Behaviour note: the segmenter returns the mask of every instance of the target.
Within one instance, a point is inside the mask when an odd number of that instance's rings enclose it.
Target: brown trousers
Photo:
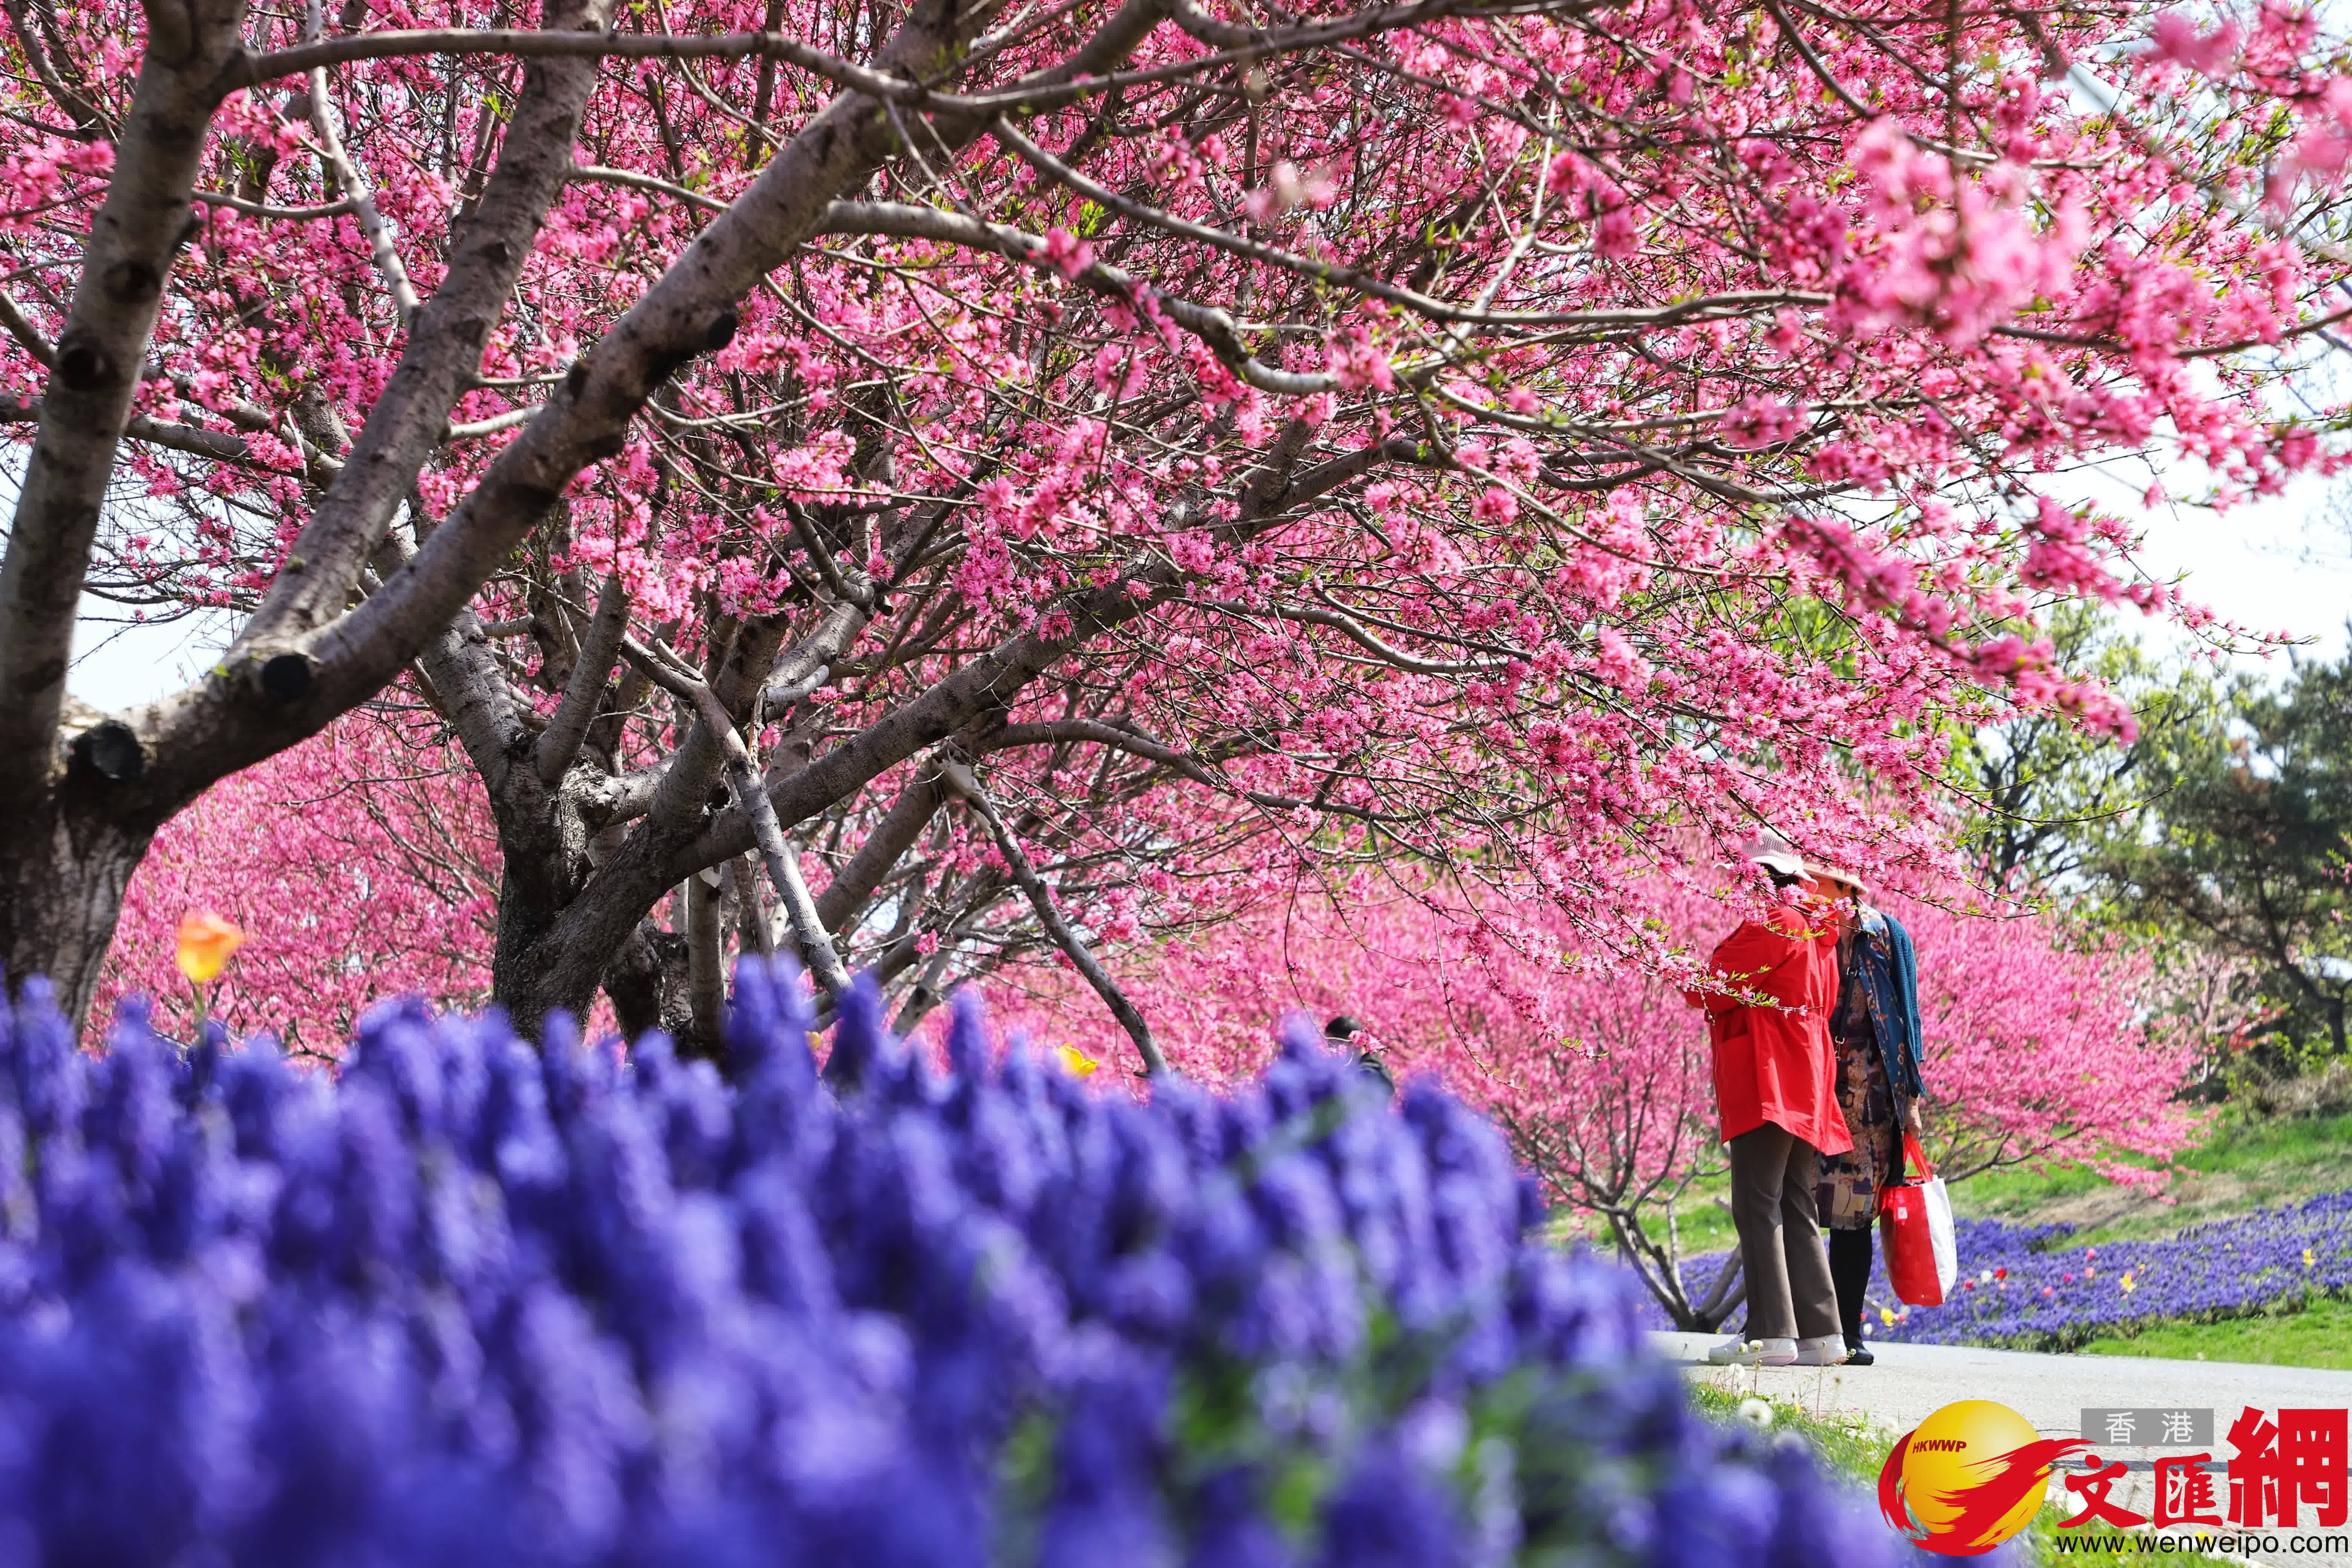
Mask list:
[[[1836,1296],[1818,1223],[1814,1198],[1819,1158],[1813,1147],[1781,1127],[1769,1123],[1730,1140],[1731,1205],[1746,1282],[1747,1339],[1823,1337],[1840,1332]]]

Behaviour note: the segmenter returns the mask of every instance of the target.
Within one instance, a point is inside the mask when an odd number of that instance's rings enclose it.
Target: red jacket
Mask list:
[[[1827,1029],[1839,985],[1834,930],[1815,934],[1801,910],[1781,904],[1762,920],[1747,921],[1717,947],[1709,969],[1743,992],[1758,993],[1779,1005],[1746,1005],[1735,997],[1696,991],[1685,992],[1686,1000],[1708,1014],[1715,1085],[1725,1142],[1769,1122],[1782,1127],[1825,1155],[1843,1152],[1853,1145],[1836,1099],[1836,1058]]]

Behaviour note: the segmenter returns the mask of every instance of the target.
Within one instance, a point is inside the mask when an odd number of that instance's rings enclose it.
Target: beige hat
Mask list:
[[[1806,863],[1804,874],[1816,880],[1834,881],[1851,889],[1856,897],[1867,897],[1869,890],[1866,883],[1855,874],[1833,865],[1816,860]]]

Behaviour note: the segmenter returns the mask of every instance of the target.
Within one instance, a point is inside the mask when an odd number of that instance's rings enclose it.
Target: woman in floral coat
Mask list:
[[[1838,989],[1828,1024],[1837,1064],[1836,1095],[1853,1145],[1843,1153],[1822,1152],[1815,1200],[1820,1221],[1828,1230],[1828,1257],[1849,1364],[1871,1365],[1875,1357],[1863,1345],[1861,1328],[1874,1252],[1873,1230],[1885,1188],[1905,1178],[1902,1133],[1921,1131],[1922,1051],[1914,945],[1899,921],[1865,902],[1866,890],[1853,874],[1816,864],[1808,867],[1815,882],[1836,900]]]

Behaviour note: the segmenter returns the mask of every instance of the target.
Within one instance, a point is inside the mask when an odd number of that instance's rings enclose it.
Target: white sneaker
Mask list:
[[[1706,1361],[1715,1365],[1748,1365],[1784,1366],[1795,1363],[1798,1358],[1797,1342],[1789,1338],[1746,1339],[1736,1335],[1709,1348]]]
[[[1796,1341],[1795,1364],[1805,1366],[1836,1366],[1843,1363],[1849,1356],[1843,1332]]]

